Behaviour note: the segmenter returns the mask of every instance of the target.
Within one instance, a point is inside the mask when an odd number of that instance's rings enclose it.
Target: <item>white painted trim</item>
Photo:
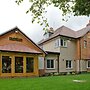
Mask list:
[[[67,61],[71,61],[71,67],[65,68],[68,69],[73,69],[73,60],[65,60]]]
[[[87,68],[89,68],[90,68],[90,67],[88,67],[88,61],[90,61],[90,60],[87,60]]]
[[[46,69],[51,69],[49,70],[55,69],[55,60],[53,59],[47,59],[45,63],[46,63]],[[47,68],[47,60],[53,60],[54,62],[54,68]]]

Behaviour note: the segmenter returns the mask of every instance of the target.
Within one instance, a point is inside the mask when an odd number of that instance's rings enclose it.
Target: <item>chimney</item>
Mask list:
[[[90,26],[90,19],[89,22],[86,26]]]

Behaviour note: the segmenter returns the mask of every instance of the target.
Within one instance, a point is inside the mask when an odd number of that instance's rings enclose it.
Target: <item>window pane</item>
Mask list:
[[[71,61],[69,61],[69,68],[71,68]]]
[[[51,60],[47,60],[47,68],[52,68],[53,70],[54,66],[54,60],[50,59]]]
[[[50,68],[50,60],[47,60],[47,68]]]
[[[11,58],[8,57],[10,56],[2,56],[2,73],[11,73]]]
[[[67,44],[67,40],[64,40],[64,45],[66,48]]]
[[[90,61],[88,61],[88,67],[90,67]]]
[[[51,60],[51,68],[54,68],[54,60]]]
[[[55,42],[55,47],[59,47],[60,45],[60,39],[57,39]]]
[[[15,57],[15,73],[23,73],[23,57]]]
[[[29,73],[34,71],[34,58],[28,57],[26,57],[26,72]]]
[[[61,39],[61,46],[63,46],[63,39]]]
[[[71,68],[72,66],[71,60],[66,60],[66,68]]]
[[[66,68],[68,68],[68,61],[66,61]]]

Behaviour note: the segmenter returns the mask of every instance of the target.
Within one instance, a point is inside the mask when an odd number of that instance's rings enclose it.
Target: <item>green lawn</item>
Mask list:
[[[29,78],[8,78],[0,79],[0,90],[90,90],[90,74],[82,74],[80,75],[75,75],[59,76],[53,76],[45,77]],[[86,82],[78,83],[80,82],[76,83],[78,82],[73,82],[73,80],[86,80]]]

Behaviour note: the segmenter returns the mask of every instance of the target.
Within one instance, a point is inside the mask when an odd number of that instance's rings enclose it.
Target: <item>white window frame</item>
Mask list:
[[[72,69],[73,67],[73,65],[72,60],[67,60],[66,59],[66,64],[67,62],[68,61],[68,68],[66,65],[66,69]],[[69,62],[71,62],[71,67],[69,66]]]
[[[62,38],[60,39],[60,43],[61,45],[61,40],[64,41],[62,43],[64,44],[59,46],[63,47],[67,47],[67,40]]]
[[[56,39],[55,42],[55,48],[58,48],[60,45],[60,39]]]
[[[89,59],[87,62],[87,68],[90,68],[88,65],[88,64],[90,61]]]
[[[46,69],[50,69],[55,69],[55,60],[53,59],[47,59],[46,62]],[[50,68],[47,67],[47,61],[50,60],[50,65],[51,63],[51,60],[53,60],[53,66],[54,64],[53,68],[51,68],[51,64],[50,67]]]

